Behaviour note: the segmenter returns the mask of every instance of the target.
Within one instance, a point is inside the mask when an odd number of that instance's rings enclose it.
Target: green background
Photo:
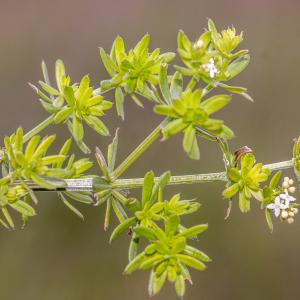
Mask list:
[[[248,87],[250,93],[255,100],[253,104],[236,95],[230,105],[220,115],[234,131],[237,137],[231,143],[231,150],[247,145],[254,149],[257,159],[265,163],[289,159],[291,155],[292,139],[300,134],[299,117],[299,55],[300,37],[299,0],[276,1],[233,1],[179,1],[175,0],[165,1],[103,1],[99,0],[47,1],[42,0],[8,1],[0,0],[0,40],[1,138],[11,133],[20,125],[27,131],[47,116],[27,82],[36,82],[41,78],[40,61],[45,58],[52,73],[55,60],[61,57],[74,81],[79,80],[85,73],[89,73],[95,86],[107,76],[100,62],[98,47],[109,48],[117,34],[122,35],[129,46],[133,46],[144,33],[149,32],[152,37],[151,46],[167,51],[175,50],[177,31],[182,28],[193,40],[198,37],[206,25],[206,17],[212,18],[220,29],[234,24],[238,31],[244,30],[243,48],[249,48],[252,59],[248,68],[233,83]],[[38,214],[25,229],[12,232],[0,231],[0,298],[7,300],[23,299],[80,300],[148,299],[147,292],[148,273],[140,271],[130,276],[122,276],[122,270],[126,264],[128,237],[124,236],[109,246],[108,241],[109,234],[103,231],[103,208],[78,206],[86,216],[85,223],[70,213],[56,197],[41,193]],[[253,202],[251,213],[242,215],[235,202],[231,218],[224,222],[226,203],[221,196],[223,184],[212,184],[169,188],[168,193],[179,192],[186,198],[197,197],[202,204],[201,210],[192,219],[187,217],[186,224],[209,222],[209,230],[201,236],[198,246],[210,255],[213,261],[205,272],[192,272],[194,285],[187,288],[186,299],[236,299],[277,300],[299,298],[300,230],[299,219],[292,225],[275,223],[275,232],[271,235],[265,223],[263,214]],[[170,169],[174,175],[222,170],[223,166],[220,153],[216,145],[206,140],[200,140],[201,160],[196,162],[188,159],[182,149],[180,135],[163,143],[158,141],[123,177],[141,177],[150,168],[158,174]],[[126,102],[126,120],[122,123],[113,109],[105,118],[112,133],[116,127],[120,127],[119,163],[162,118],[153,114],[150,104],[143,110],[136,107],[129,98]],[[104,150],[110,139],[97,136],[89,129],[87,139]],[[67,136],[67,130],[62,126],[49,128],[48,133],[58,132],[58,147]],[[156,299],[175,299],[175,292],[168,284]],[[133,195],[139,195],[138,189]]]

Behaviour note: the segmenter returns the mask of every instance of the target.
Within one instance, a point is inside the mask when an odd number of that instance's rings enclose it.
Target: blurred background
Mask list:
[[[292,139],[300,134],[299,117],[300,104],[299,93],[300,2],[295,0],[280,1],[276,0],[254,1],[230,0],[226,1],[204,0],[181,1],[135,0],[128,1],[76,0],[70,1],[46,0],[8,1],[0,0],[0,35],[1,139],[22,124],[26,132],[47,116],[27,82],[35,83],[41,78],[40,61],[45,59],[52,74],[55,61],[58,57],[64,60],[68,72],[76,82],[85,74],[89,73],[95,86],[107,76],[99,58],[98,46],[109,48],[117,34],[123,35],[128,47],[132,47],[145,32],[152,35],[151,47],[159,47],[164,51],[175,51],[177,31],[182,28],[192,39],[196,39],[203,30],[209,17],[215,21],[219,29],[233,25],[240,31],[244,31],[243,47],[250,50],[252,60],[248,68],[231,83],[249,87],[249,92],[255,100],[253,104],[236,95],[221,116],[235,132],[236,138],[231,143],[231,150],[247,145],[254,149],[258,160],[267,163],[289,159],[291,155]],[[148,299],[147,290],[148,272],[138,272],[130,276],[123,276],[122,271],[127,262],[128,236],[123,237],[108,245],[109,234],[103,231],[103,208],[77,205],[87,217],[84,223],[65,208],[54,195],[40,194],[38,214],[25,229],[12,232],[0,231],[0,283],[1,299],[48,300]],[[296,219],[294,225],[275,223],[275,231],[271,235],[266,225],[263,214],[253,202],[251,213],[241,215],[235,202],[230,220],[224,221],[226,202],[220,197],[224,184],[209,184],[170,188],[168,194],[180,192],[186,198],[197,197],[202,204],[200,212],[194,215],[194,219],[188,218],[187,223],[209,222],[209,230],[201,236],[197,246],[209,254],[213,261],[205,272],[192,272],[194,285],[187,288],[186,299],[250,299],[277,300],[299,298],[300,234],[300,220]],[[170,169],[174,175],[222,170],[223,165],[217,145],[205,140],[200,141],[202,159],[196,162],[188,159],[182,150],[180,137],[175,137],[164,143],[158,142],[131,168],[127,171],[124,177],[143,176],[147,170],[152,169],[158,174]],[[143,110],[137,107],[129,99],[126,103],[126,120],[122,123],[113,110],[105,117],[111,131],[120,126],[119,163],[162,118],[154,115],[149,105]],[[88,129],[87,140],[105,150],[110,138],[100,138]],[[48,133],[58,132],[58,147],[68,135],[66,129],[62,126],[49,128]],[[174,289],[167,285],[156,299],[176,299]],[[140,190],[132,193],[138,197]]]

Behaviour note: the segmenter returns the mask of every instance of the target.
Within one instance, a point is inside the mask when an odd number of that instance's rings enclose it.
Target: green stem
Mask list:
[[[187,175],[171,176],[170,180],[168,185],[195,184],[213,182],[225,182],[228,180],[225,172],[217,172],[215,173],[199,174]],[[61,188],[59,190],[61,191],[66,190],[70,192],[93,192],[93,186],[94,178],[85,178],[83,179],[66,179],[66,183],[67,187],[65,189]],[[143,185],[144,178],[133,178],[131,179],[118,179],[113,182],[112,187],[114,189],[130,189],[142,187]],[[294,166],[294,160],[285,161],[264,165],[264,168],[268,168],[271,172],[293,168]],[[41,188],[32,182],[30,181],[26,181],[26,185],[35,191],[45,191],[45,189]],[[160,177],[156,177],[154,181],[158,181]],[[20,183],[16,182],[12,185],[17,185]],[[53,192],[55,190],[49,190]]]
[[[36,135],[43,130],[48,126],[53,123],[53,122],[55,115],[50,115],[50,116],[35,127],[27,133],[24,135],[23,139],[24,143],[25,143],[31,139],[34,135]]]
[[[112,175],[113,178],[118,178],[142,155],[153,143],[155,141],[160,137],[161,133],[161,129],[168,123],[170,119],[168,118],[167,118],[155,128],[142,142],[115,170]]]
[[[198,81],[194,76],[193,76],[189,82],[187,86],[187,89],[192,90],[193,90],[196,85]]]

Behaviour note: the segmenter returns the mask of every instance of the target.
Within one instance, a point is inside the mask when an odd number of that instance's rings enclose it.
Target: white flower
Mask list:
[[[209,72],[209,76],[212,78],[214,78],[216,74],[220,73],[219,72],[214,63],[214,59],[212,58],[210,58],[208,63],[204,65],[204,70],[207,72]]]
[[[274,213],[275,217],[279,217],[281,209],[282,210],[284,210],[288,208],[288,204],[287,206],[286,204],[281,202],[281,200],[280,196],[277,196],[275,199],[274,203],[272,203],[268,205],[267,206],[268,209],[273,210],[274,210]]]
[[[294,197],[289,195],[288,191],[286,190],[284,191],[286,192],[279,195],[280,199],[284,200],[284,201],[287,206],[288,207],[291,201],[292,202],[296,200],[296,198]]]

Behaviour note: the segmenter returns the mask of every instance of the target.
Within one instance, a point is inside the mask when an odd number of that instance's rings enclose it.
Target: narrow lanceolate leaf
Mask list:
[[[64,88],[64,93],[67,104],[71,107],[73,107],[76,101],[74,93],[73,88],[68,86]]]
[[[8,204],[14,209],[20,213],[26,216],[30,217],[35,215],[36,214],[34,208],[27,203],[21,200],[15,202],[13,203]]]
[[[155,184],[153,188],[153,190],[150,199],[150,203],[154,203],[157,199],[158,197],[159,191],[162,191],[165,187],[169,181],[171,176],[171,174],[168,170],[167,172],[163,173]]]
[[[183,146],[184,150],[188,153],[190,153],[191,149],[192,149],[195,137],[195,130],[193,126],[194,125],[190,125],[185,131],[183,141]]]
[[[111,208],[112,204],[111,206],[112,199],[113,198],[109,197],[106,202],[106,209],[105,213],[104,226],[104,231],[106,231],[108,229],[110,220],[111,210]]]
[[[231,96],[227,95],[217,95],[215,96],[214,96],[201,103],[201,105],[209,115],[214,113],[221,109],[229,103],[231,99]]]
[[[32,173],[31,175],[31,179],[38,185],[41,187],[51,190],[55,189],[56,187],[55,185],[49,182],[42,177],[35,173]]]
[[[205,253],[199,250],[198,249],[191,246],[186,246],[185,253],[189,255],[189,256],[193,256],[195,258],[206,262],[210,262],[211,260]]]
[[[114,69],[108,56],[105,52],[103,48],[98,49],[100,50],[100,56],[102,60],[102,62],[105,68],[111,77],[113,77],[115,73]]]
[[[141,264],[145,259],[145,255],[144,252],[142,252],[133,259],[126,267],[124,271],[125,274],[130,274],[139,268]]]
[[[266,207],[265,211],[265,215],[268,226],[271,232],[273,232],[273,225],[270,213],[268,209]]]
[[[159,84],[161,91],[166,103],[169,104],[173,103],[172,102],[171,96],[168,83],[167,74],[168,65],[165,63],[164,62],[161,66],[160,70],[159,79]]]
[[[137,256],[139,243],[140,239],[138,235],[134,233],[133,234],[130,243],[129,247],[128,256],[129,262],[130,262]]]
[[[206,267],[204,263],[193,257],[187,255],[181,254],[177,254],[176,256],[180,261],[188,266],[201,271],[202,270],[206,269]]]
[[[142,194],[142,206],[143,206],[149,201],[151,196],[154,183],[154,175],[153,171],[147,172],[144,178],[144,182]]]
[[[157,240],[157,237],[155,233],[155,230],[149,227],[137,226],[139,227],[134,228],[134,232],[139,236],[147,238],[149,240],[153,240],[151,241]]]
[[[108,151],[107,155],[108,165],[109,171],[112,172],[114,170],[115,166],[116,158],[117,154],[118,142],[118,129],[117,129],[112,143],[108,146]]]
[[[116,107],[118,115],[124,120],[125,117],[124,112],[124,95],[122,89],[119,87],[117,87],[115,91],[115,95]]]
[[[101,135],[106,136],[110,135],[109,134],[109,131],[103,122],[98,118],[94,116],[90,115],[91,116],[87,116],[84,118],[88,125],[92,128],[98,133]]]
[[[127,215],[125,211],[122,206],[118,200],[113,199],[112,204],[114,211],[120,223],[122,223],[127,219]]]
[[[72,130],[73,136],[76,141],[82,141],[84,135],[84,131],[82,123],[77,116],[74,115],[73,117],[72,126]]]
[[[170,89],[171,97],[173,99],[180,99],[181,93],[182,95],[183,85],[183,80],[182,75],[180,72],[176,71],[172,78]]]
[[[165,282],[167,277],[167,271],[165,271],[159,276],[155,274],[153,281],[153,295],[155,295],[159,293]]]
[[[110,243],[118,236],[121,234],[131,226],[135,224],[136,222],[136,218],[134,217],[130,217],[132,218],[129,218],[122,223],[117,226],[114,230],[110,238]]]
[[[178,275],[175,281],[175,288],[177,296],[181,298],[184,296],[185,292],[185,281],[183,275],[179,274],[181,275]]]
[[[182,230],[179,234],[179,236],[183,236],[188,238],[192,238],[196,236],[206,230],[207,230],[208,226],[208,224],[200,224],[202,225],[198,225]]]
[[[239,184],[237,183],[235,183],[224,190],[223,193],[224,198],[230,199],[231,198],[236,194],[238,193],[239,189]]]
[[[97,146],[96,149],[95,156],[99,166],[103,174],[106,179],[110,179],[110,175],[106,161],[102,152]]]
[[[228,67],[228,71],[230,75],[230,78],[232,78],[239,74],[241,72],[247,67],[250,61],[250,57],[249,55],[245,55],[243,56],[238,58],[231,63]]]
[[[7,209],[7,207],[2,207],[2,212],[10,227],[13,229],[15,228],[14,223]]]
[[[84,217],[82,213],[68,201],[67,200],[63,195],[62,193],[59,193],[61,199],[65,206],[68,208],[81,219],[84,220]]]

